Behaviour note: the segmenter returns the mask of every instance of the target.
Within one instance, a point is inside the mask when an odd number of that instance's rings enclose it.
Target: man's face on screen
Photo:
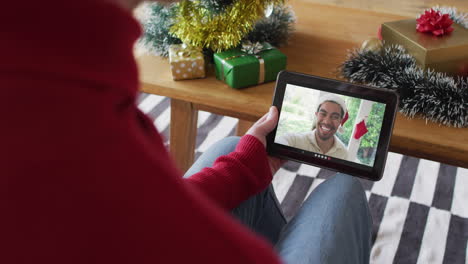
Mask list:
[[[332,102],[323,102],[316,113],[316,131],[319,138],[324,141],[328,140],[332,138],[336,132],[341,122],[342,110],[340,105],[336,103]]]

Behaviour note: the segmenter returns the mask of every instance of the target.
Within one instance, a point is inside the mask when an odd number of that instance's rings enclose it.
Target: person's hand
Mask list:
[[[262,142],[266,148],[266,137],[276,126],[278,122],[278,116],[279,116],[277,108],[275,106],[271,106],[268,113],[263,116],[248,130],[246,134],[252,135]],[[273,176],[279,168],[283,165],[285,161],[277,158],[268,156],[268,160],[272,174]]]

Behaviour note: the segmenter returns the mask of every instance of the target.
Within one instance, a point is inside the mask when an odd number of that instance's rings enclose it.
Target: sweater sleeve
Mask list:
[[[198,173],[185,180],[187,184],[195,186],[213,201],[223,208],[230,210],[234,208],[249,197],[261,191],[268,186],[272,179],[272,174],[268,163],[266,150],[262,143],[252,135],[244,135],[241,139],[234,152],[218,158],[211,168],[205,168]]]

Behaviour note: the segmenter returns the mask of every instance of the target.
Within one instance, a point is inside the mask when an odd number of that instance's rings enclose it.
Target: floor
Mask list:
[[[454,167],[449,165],[394,153],[389,153],[384,176],[380,182],[361,181],[366,191],[373,220],[373,248],[371,254],[371,263],[468,263],[468,169]],[[315,188],[333,174],[331,171],[297,163],[287,162],[274,177],[273,184],[285,215],[290,219],[300,208],[302,203]],[[234,135],[237,119],[208,113],[203,111],[199,113],[196,146],[196,158],[213,143],[224,137]],[[165,144],[169,144],[170,102],[168,98],[153,95],[141,94],[138,99],[139,108],[153,119],[154,123],[165,139]]]

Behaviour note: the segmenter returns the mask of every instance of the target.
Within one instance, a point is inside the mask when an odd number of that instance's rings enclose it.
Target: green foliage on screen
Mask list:
[[[344,134],[336,133],[336,135],[347,147],[351,136],[351,134],[354,126],[354,122],[360,107],[361,99],[349,97],[346,98],[346,103],[348,110],[349,117],[348,121],[344,124]]]
[[[363,137],[361,141],[361,147],[376,148],[377,146],[380,133],[383,121],[383,118],[385,110],[385,105],[380,103],[374,103],[369,117],[366,123],[368,131]]]

